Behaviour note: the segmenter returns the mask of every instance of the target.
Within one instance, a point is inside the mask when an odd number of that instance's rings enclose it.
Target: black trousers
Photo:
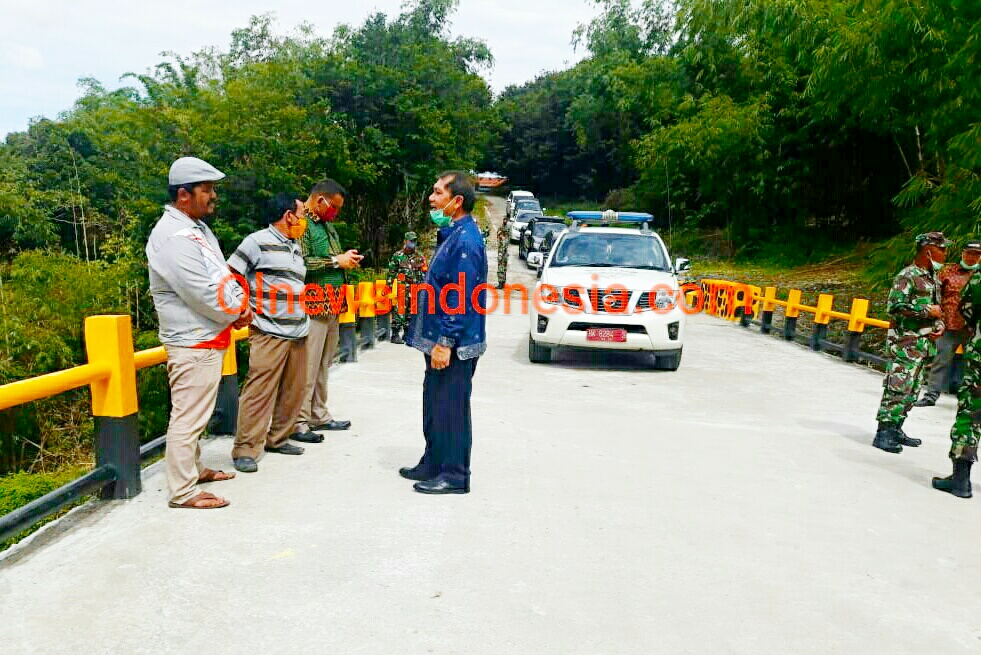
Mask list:
[[[439,477],[456,484],[462,485],[469,482],[472,439],[471,407],[472,379],[476,369],[478,358],[460,361],[454,351],[447,369],[437,370],[432,367],[431,356],[426,356],[426,370],[423,388],[423,427],[426,445],[424,455],[417,466],[433,478]]]

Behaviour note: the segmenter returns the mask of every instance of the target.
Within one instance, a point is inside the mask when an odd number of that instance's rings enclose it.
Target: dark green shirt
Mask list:
[[[305,281],[309,284],[341,286],[347,282],[346,272],[332,263],[331,258],[344,253],[336,230],[331,224],[309,220],[307,229],[302,240],[302,245],[307,272]]]

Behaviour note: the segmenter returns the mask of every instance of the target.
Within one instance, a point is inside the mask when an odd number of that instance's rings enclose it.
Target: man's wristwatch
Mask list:
[[[336,256],[331,256],[330,260],[333,268],[340,268],[340,266]]]

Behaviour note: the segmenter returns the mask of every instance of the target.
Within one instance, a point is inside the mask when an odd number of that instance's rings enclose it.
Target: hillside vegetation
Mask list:
[[[427,228],[426,195],[436,173],[445,168],[495,169],[540,195],[551,212],[581,207],[645,210],[656,214],[675,254],[696,258],[696,272],[727,274],[742,281],[802,287],[806,271],[822,271],[810,293],[846,274],[847,294],[874,293],[912,255],[912,234],[941,229],[960,241],[977,233],[981,215],[981,3],[956,0],[676,0],[601,0],[599,17],[573,35],[587,57],[570,69],[548,73],[495,97],[483,75],[494,59],[482,41],[452,34],[449,27],[457,0],[413,0],[396,17],[375,13],[358,26],[341,25],[328,38],[305,26],[281,34],[267,15],[233,32],[227,48],[207,47],[187,57],[170,55],[150,71],[133,71],[116,91],[88,78],[78,101],[55,120],[39,119],[0,146],[0,384],[84,362],[82,319],[95,313],[126,312],[133,316],[137,348],[155,346],[156,320],[148,292],[144,244],[165,200],[169,163],[184,154],[205,158],[227,173],[213,227],[227,253],[265,221],[258,208],[276,191],[302,193],[323,177],[334,177],[351,191],[338,227],[344,242],[367,255],[366,268],[381,269],[406,230]],[[82,391],[0,413],[0,475],[21,472],[54,476],[92,462],[87,393]],[[169,397],[161,368],[140,373],[141,426],[145,440],[163,433]],[[51,486],[31,483],[18,499]],[[22,485],[25,476],[7,476],[0,483]]]
[[[956,1],[832,0],[680,0],[676,2],[604,0],[602,15],[575,35],[588,57],[571,69],[549,73],[522,86],[507,89],[495,105],[500,129],[490,161],[518,182],[549,196],[578,197],[616,208],[649,210],[681,233],[687,250],[730,255],[744,260],[802,264],[849,253],[858,243],[876,243],[869,253],[870,280],[880,286],[911,254],[913,234],[942,229],[961,243],[979,230],[981,205],[981,3]]]

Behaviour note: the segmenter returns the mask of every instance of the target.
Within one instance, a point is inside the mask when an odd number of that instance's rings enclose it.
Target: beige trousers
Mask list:
[[[168,346],[166,350],[168,356],[167,367],[172,407],[166,439],[166,471],[171,500],[176,503],[185,503],[200,492],[197,482],[201,471],[199,440],[214,412],[221,377],[225,350],[199,349]]]
[[[283,445],[292,433],[301,405],[305,383],[307,353],[305,339],[289,340],[266,334],[252,328],[249,338],[250,348],[248,374],[241,393],[236,438],[232,453],[232,458],[249,457],[257,459],[265,447],[278,447]]]
[[[311,317],[309,335],[307,339],[307,366],[304,399],[295,429],[296,432],[307,432],[312,427],[322,425],[333,420],[328,407],[328,381],[329,369],[337,352],[339,336],[339,324],[337,315]]]

